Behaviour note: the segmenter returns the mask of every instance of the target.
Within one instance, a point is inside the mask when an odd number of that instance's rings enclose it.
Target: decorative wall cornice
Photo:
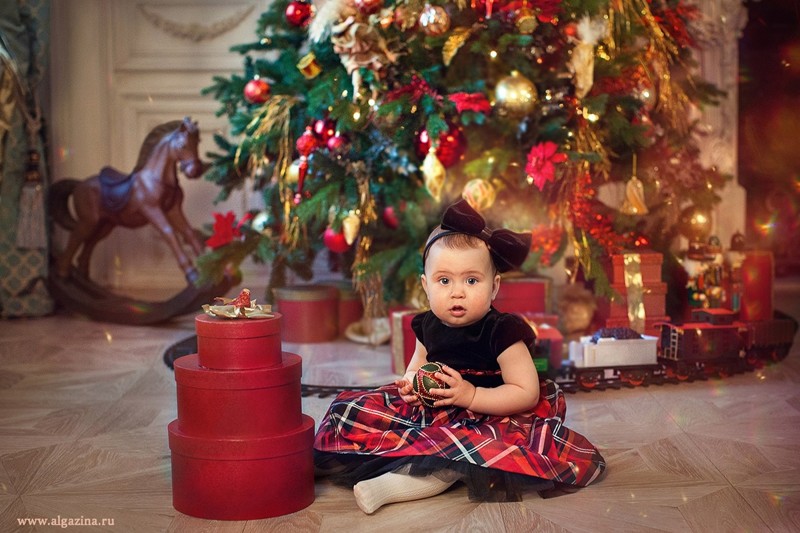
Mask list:
[[[255,6],[245,7],[227,18],[207,24],[177,22],[166,18],[142,5],[138,5],[139,9],[147,21],[167,34],[180,39],[196,42],[213,39],[235,28],[250,15]]]

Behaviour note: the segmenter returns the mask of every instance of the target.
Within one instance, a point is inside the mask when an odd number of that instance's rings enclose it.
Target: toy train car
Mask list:
[[[797,321],[783,314],[769,320],[747,322],[738,320],[737,313],[724,309],[701,309],[693,312],[691,321],[682,324],[660,323],[660,337],[650,337],[611,339],[596,339],[582,338],[580,343],[573,341],[569,349],[569,359],[557,379],[566,390],[640,385],[656,382],[704,379],[710,376],[725,376],[752,370],[761,366],[766,362],[780,360],[788,354],[798,328]],[[652,347],[636,343],[652,342]]]

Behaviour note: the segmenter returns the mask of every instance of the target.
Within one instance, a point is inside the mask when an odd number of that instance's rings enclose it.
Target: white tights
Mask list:
[[[442,472],[425,476],[415,476],[393,472],[389,472],[375,478],[359,482],[354,487],[354,494],[359,507],[365,514],[371,514],[385,504],[415,500],[434,496],[443,492],[459,479],[459,475],[454,472]]]

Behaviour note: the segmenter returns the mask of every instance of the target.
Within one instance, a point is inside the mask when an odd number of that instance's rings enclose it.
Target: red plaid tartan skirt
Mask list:
[[[510,416],[481,415],[462,408],[427,408],[409,405],[400,398],[394,384],[367,391],[344,391],[334,399],[316,434],[314,449],[325,454],[349,454],[390,458],[430,456],[479,467],[539,478],[577,487],[585,486],[596,480],[605,467],[605,461],[597,450],[584,436],[562,425],[567,410],[563,392],[554,382],[548,380],[541,383],[540,401],[532,411]]]

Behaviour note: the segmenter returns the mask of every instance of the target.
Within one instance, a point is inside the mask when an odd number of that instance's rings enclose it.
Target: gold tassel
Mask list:
[[[47,245],[47,239],[46,222],[44,206],[44,190],[39,169],[40,155],[34,150],[29,150],[27,167],[25,175],[25,181],[20,194],[16,236],[16,246],[21,249],[44,249]]]

